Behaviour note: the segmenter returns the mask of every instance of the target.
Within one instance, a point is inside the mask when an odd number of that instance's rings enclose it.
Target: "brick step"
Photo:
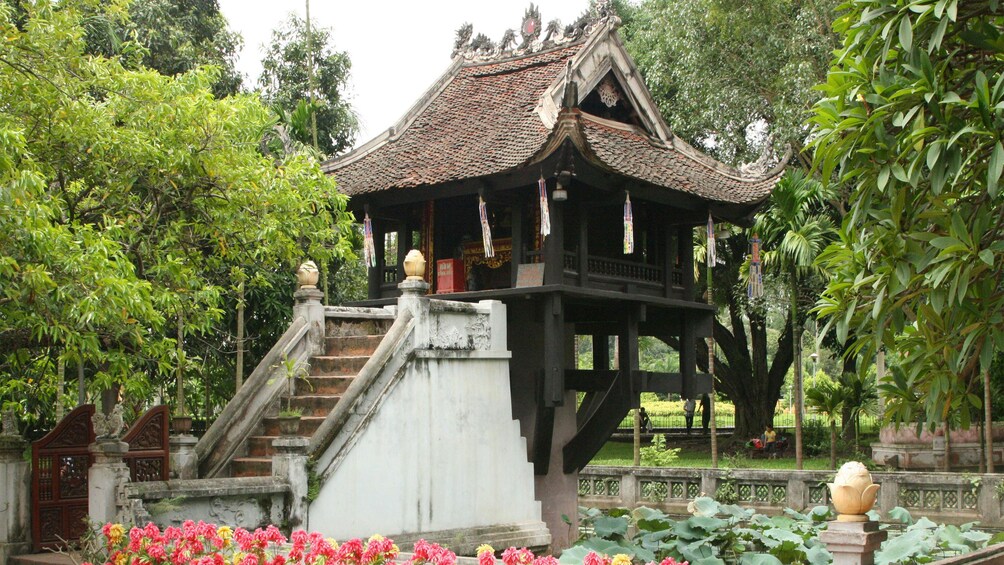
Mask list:
[[[268,457],[243,457],[234,459],[231,463],[231,477],[238,477],[270,476],[272,467],[271,464],[272,460]]]
[[[379,334],[377,335],[353,336],[335,336],[326,338],[326,356],[370,356],[375,350],[386,334]]]
[[[368,356],[313,356],[310,361],[310,374],[315,376],[324,375],[332,376],[347,375],[356,375],[361,369],[369,358]]]
[[[288,406],[293,409],[299,409],[304,416],[325,416],[331,411],[341,398],[341,395],[298,394],[298,395],[288,399]],[[283,398],[282,403],[283,407],[287,405],[287,399]]]
[[[248,438],[247,453],[247,458],[270,458],[274,452],[272,441],[278,436],[252,436]]]
[[[299,393],[306,390],[319,395],[340,395],[344,393],[355,377],[353,376],[331,376],[313,375],[298,380],[297,387]],[[307,383],[301,382],[305,380]]]
[[[325,336],[362,336],[386,334],[393,322],[393,317],[361,319],[341,318],[332,318],[328,317],[326,321],[325,328]]]
[[[305,416],[300,419],[299,436],[311,437],[325,419],[323,416]],[[270,417],[266,417],[263,422],[264,426],[264,435],[269,436],[279,436],[280,432],[277,418]]]

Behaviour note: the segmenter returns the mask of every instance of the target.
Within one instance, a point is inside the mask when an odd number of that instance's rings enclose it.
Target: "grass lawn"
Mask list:
[[[673,462],[672,467],[696,468],[700,467],[711,468],[711,457],[708,438],[701,437],[682,441],[673,440],[668,447],[681,447],[679,458]],[[773,469],[795,469],[794,450],[791,446],[785,456],[777,459],[750,459],[743,454],[736,456],[720,454],[719,467]],[[595,465],[631,466],[633,462],[633,444],[629,442],[617,442],[611,441],[606,443],[590,464]],[[811,458],[807,457],[803,458],[803,468],[807,470],[827,470],[829,466],[829,455]]]

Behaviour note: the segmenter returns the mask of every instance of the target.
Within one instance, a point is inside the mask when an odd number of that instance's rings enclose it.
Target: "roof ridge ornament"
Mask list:
[[[486,35],[479,33],[475,37],[472,24],[464,23],[457,31],[452,54],[453,58],[460,57],[467,61],[485,62],[523,56],[579,41],[606,23],[615,28],[620,26],[621,20],[616,14],[612,0],[598,0],[592,9],[585,10],[574,22],[563,27],[558,19],[553,19],[543,26],[539,8],[532,3],[526,10],[519,31],[522,41],[517,45],[515,29],[508,29],[498,43],[493,42]]]

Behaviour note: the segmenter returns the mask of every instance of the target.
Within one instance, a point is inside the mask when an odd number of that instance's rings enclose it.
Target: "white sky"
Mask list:
[[[465,22],[473,23],[475,34],[484,33],[497,43],[507,28],[513,28],[517,33],[529,0],[413,0],[313,0],[310,5],[312,25],[332,28],[331,42],[336,50],[348,52],[352,65],[349,95],[352,105],[359,117],[361,130],[356,145],[366,142],[394,124],[449,66],[456,29]],[[292,2],[259,0],[219,0],[220,6],[232,29],[242,34],[245,43],[237,67],[245,76],[245,85],[254,86],[261,70],[262,45],[270,40],[272,29],[284,21],[292,10],[304,16],[305,0]],[[573,22],[589,5],[588,0],[536,0],[544,24],[557,17],[563,25]]]

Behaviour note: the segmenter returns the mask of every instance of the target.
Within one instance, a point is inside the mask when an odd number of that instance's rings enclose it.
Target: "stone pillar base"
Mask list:
[[[120,486],[129,481],[130,474],[128,466],[123,462],[123,456],[129,451],[129,445],[115,437],[107,439],[100,439],[89,447],[95,461],[88,471],[88,512],[90,519],[100,525],[118,520],[117,495]]]
[[[31,530],[30,517],[30,463],[23,458],[23,453],[28,443],[14,433],[0,433],[0,510],[0,564],[6,564],[10,557],[31,552],[30,534]]]
[[[879,524],[873,521],[863,522],[846,522],[830,521],[827,526],[827,530],[820,533],[820,540],[824,542],[827,548],[833,556],[833,565],[873,565],[875,552],[887,537],[887,532],[879,529]]]
[[[308,474],[307,469],[307,449],[310,440],[306,437],[280,437],[273,440],[272,444],[275,452],[272,458],[272,476],[284,480],[289,484],[291,497],[289,514],[287,518],[287,524],[292,529],[302,526],[305,522],[307,511]]]
[[[181,434],[169,436],[171,477],[185,480],[183,479],[194,479],[198,478],[198,460],[195,451],[195,447],[198,442],[197,438],[188,434]]]

